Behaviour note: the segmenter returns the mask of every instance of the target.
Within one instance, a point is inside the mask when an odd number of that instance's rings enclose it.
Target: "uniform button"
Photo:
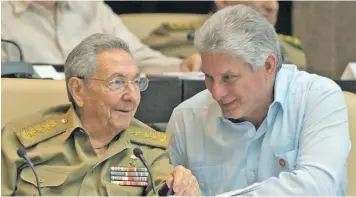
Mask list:
[[[255,174],[253,171],[249,171],[248,176],[252,178],[253,176],[254,178]]]
[[[279,162],[280,166],[284,167],[286,165],[286,161],[282,158],[278,160],[280,161]]]
[[[43,177],[42,179],[41,177],[39,180],[40,183],[43,183],[44,181]]]
[[[65,119],[62,119],[61,121],[63,124],[67,123],[67,119],[63,118]]]

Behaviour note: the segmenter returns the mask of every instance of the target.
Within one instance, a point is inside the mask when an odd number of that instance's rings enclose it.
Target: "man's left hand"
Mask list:
[[[199,53],[197,53],[184,60],[184,61],[180,66],[180,71],[183,72],[199,72],[201,67],[201,58]]]
[[[199,185],[195,176],[194,177],[190,170],[185,168],[182,166],[176,166],[173,171],[168,177],[166,181],[166,183],[170,189],[173,181],[173,191],[175,192],[174,196],[195,196],[200,194]]]

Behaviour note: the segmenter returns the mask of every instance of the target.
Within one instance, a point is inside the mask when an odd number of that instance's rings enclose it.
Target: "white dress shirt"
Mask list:
[[[54,64],[64,64],[66,58],[73,48],[85,38],[94,33],[104,33],[116,36],[126,41],[142,72],[148,73],[177,72],[182,61],[181,59],[165,56],[143,44],[140,41],[136,36],[129,32],[125,25],[121,22],[120,17],[113,12],[110,7],[102,1],[57,1],[56,12],[55,16],[42,6],[30,1],[1,1],[1,7],[2,39],[6,39],[14,41],[22,48],[25,62],[36,62]],[[18,50],[12,45],[2,42],[2,58],[9,60],[19,60],[19,55]]]
[[[274,100],[270,106],[266,117],[259,128],[255,128],[253,124],[249,122],[234,123],[222,116],[221,109],[208,90],[204,90],[175,108],[168,125],[167,132],[172,132],[174,136],[170,144],[170,157],[172,165],[182,165],[190,169],[197,178],[204,195],[215,195],[225,192],[242,189],[255,184],[257,190],[249,191],[244,195],[282,195],[286,196],[303,195],[315,196],[320,195],[345,195],[347,188],[347,157],[350,151],[350,143],[347,108],[343,94],[339,86],[330,79],[300,71],[293,65],[284,65],[276,76]]]

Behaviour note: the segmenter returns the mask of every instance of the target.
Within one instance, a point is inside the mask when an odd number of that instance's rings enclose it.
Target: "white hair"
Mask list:
[[[276,60],[277,70],[279,70],[281,66],[281,58],[282,60],[279,38],[273,26],[259,13],[255,10],[247,6],[241,5],[236,5],[234,6],[230,6],[220,10],[211,16],[196,33],[195,46],[199,52],[224,53],[230,54],[241,59],[252,66],[253,70],[257,70],[262,67],[265,63],[269,54],[272,53],[276,55]]]
[[[75,47],[68,56],[64,65],[65,78],[66,82],[68,96],[70,101],[75,105],[76,105],[74,100],[70,93],[68,85],[70,78],[75,77],[82,77],[86,84],[89,82],[85,79],[91,78],[95,74],[97,65],[96,59],[97,53],[105,50],[116,49],[122,50],[132,55],[126,42],[119,38],[105,34],[98,33],[90,36],[86,38]]]

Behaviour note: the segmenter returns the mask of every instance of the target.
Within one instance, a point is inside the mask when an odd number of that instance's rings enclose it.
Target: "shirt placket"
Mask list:
[[[248,132],[249,138],[249,144],[247,153],[246,158],[246,182],[250,185],[256,181],[257,179],[257,175],[256,171],[257,167],[257,155],[256,153],[258,148],[258,144],[256,138],[255,140],[256,131],[254,127],[251,127]]]

